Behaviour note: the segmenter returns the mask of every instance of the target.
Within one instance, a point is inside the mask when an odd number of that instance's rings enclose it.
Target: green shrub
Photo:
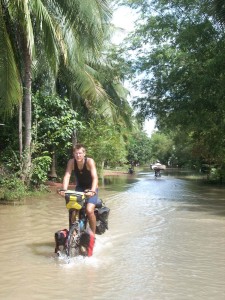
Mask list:
[[[24,185],[20,179],[13,175],[14,176],[9,176],[1,178],[0,183],[1,188],[0,199],[2,200],[9,201],[20,200],[25,197],[28,193],[26,186]]]
[[[38,157],[34,159],[33,158],[32,165],[33,165],[32,167],[31,184],[37,187],[38,186],[39,186],[46,181],[47,181],[48,177],[48,173],[51,163],[52,160],[50,156],[46,155],[44,156]]]

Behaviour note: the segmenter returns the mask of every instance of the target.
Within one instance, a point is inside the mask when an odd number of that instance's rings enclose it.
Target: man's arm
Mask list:
[[[97,171],[95,163],[93,159],[89,158],[88,161],[88,167],[91,173],[92,179],[92,185],[91,189],[92,191],[96,191],[96,190],[98,187],[98,178]]]
[[[70,159],[67,164],[67,167],[64,175],[62,189],[59,193],[63,196],[65,195],[65,192],[68,188],[71,175],[73,168],[73,161],[75,160],[71,159]]]
[[[73,164],[74,160],[72,159],[70,159],[67,164],[67,167],[64,175],[63,182],[63,189],[66,190],[68,189],[70,179],[73,168]]]

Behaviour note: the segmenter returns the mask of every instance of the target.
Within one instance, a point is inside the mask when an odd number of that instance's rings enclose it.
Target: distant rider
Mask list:
[[[161,167],[162,166],[159,160],[157,160],[155,164],[154,163],[155,169],[154,167],[155,177],[160,177],[161,175],[161,171],[160,173]]]

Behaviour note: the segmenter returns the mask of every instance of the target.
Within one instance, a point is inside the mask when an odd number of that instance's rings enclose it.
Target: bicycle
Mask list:
[[[55,232],[55,237],[56,245],[55,252],[59,257],[61,252],[58,246],[63,246],[63,250],[68,258],[74,257],[79,255],[86,256],[91,256],[93,252],[93,249],[95,241],[94,235],[88,226],[88,219],[86,214],[86,210],[87,198],[85,194],[86,193],[67,190],[65,192],[65,196],[66,206],[69,212],[69,231],[65,229],[56,233]],[[104,233],[107,228],[108,230],[108,215],[110,210],[104,206],[102,199],[98,199],[98,201],[95,207],[95,212],[97,224],[96,229],[96,234],[100,234]],[[61,239],[59,232],[63,232]]]

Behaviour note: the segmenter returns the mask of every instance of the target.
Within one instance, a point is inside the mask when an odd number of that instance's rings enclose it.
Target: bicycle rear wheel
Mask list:
[[[79,255],[79,241],[80,237],[79,228],[79,224],[75,224],[71,226],[68,237],[66,247],[66,253],[68,257],[74,257]]]

